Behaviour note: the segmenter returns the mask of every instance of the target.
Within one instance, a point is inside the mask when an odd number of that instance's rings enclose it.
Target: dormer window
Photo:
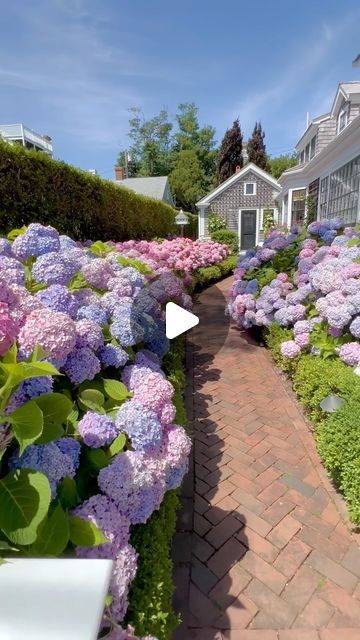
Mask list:
[[[347,126],[348,122],[349,108],[347,104],[340,112],[338,118],[338,133],[339,133]]]
[[[244,195],[256,195],[256,183],[252,182],[245,182],[244,185]]]

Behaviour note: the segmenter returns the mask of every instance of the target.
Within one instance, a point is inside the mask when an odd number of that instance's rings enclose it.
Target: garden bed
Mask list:
[[[263,247],[249,252],[238,263],[229,302],[229,312],[241,328],[260,327],[276,363],[290,378],[294,389],[303,404],[314,427],[314,433],[320,455],[334,483],[344,495],[348,505],[351,521],[360,526],[360,425],[359,421],[360,377],[360,317],[360,234],[357,228],[346,228],[340,219],[313,223],[306,229],[293,228],[290,233],[273,231],[265,242]],[[326,397],[336,395],[339,408],[331,414],[321,409],[320,404]]]

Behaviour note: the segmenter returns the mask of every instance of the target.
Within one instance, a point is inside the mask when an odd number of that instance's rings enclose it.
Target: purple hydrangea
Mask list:
[[[355,338],[360,339],[360,316],[356,316],[352,322],[351,321],[350,328],[349,326],[350,331]]]
[[[64,285],[55,284],[49,286],[49,287],[36,293],[36,298],[45,306],[52,310],[68,314],[73,319],[76,315],[78,307],[78,303],[75,297]]]
[[[51,376],[44,376],[42,377],[34,377],[23,381],[12,395],[6,408],[6,413],[7,415],[29,400],[38,396],[51,393],[53,388],[53,380]]]
[[[24,286],[26,280],[25,273],[23,265],[19,261],[12,257],[9,257],[5,255],[0,255],[0,271],[1,275],[5,282],[9,285],[20,285]]]
[[[124,366],[127,362],[129,358],[128,353],[120,346],[115,345],[111,344],[106,344],[97,354],[97,355],[104,367],[111,367],[120,368]]]
[[[105,260],[101,258],[97,258],[86,264],[83,265],[81,270],[85,278],[90,285],[98,289],[102,290],[106,289],[109,281],[114,275],[114,272],[110,264]]]
[[[4,238],[0,238],[0,255],[2,256],[13,257],[12,249],[12,245],[8,240]]]
[[[85,520],[91,522],[99,528],[108,540],[108,542],[94,547],[84,547],[78,546],[76,549],[76,556],[83,558],[104,558],[115,559],[120,550],[129,542],[129,534],[130,523],[128,519],[120,513],[114,502],[105,495],[97,494],[84,502],[72,512],[72,515],[76,515]]]
[[[132,446],[135,451],[145,452],[157,448],[160,444],[162,436],[162,427],[155,413],[151,410],[147,409],[139,402],[135,399],[131,399],[124,403],[119,410],[116,419],[116,426],[119,432],[124,432],[130,437]]]
[[[30,224],[25,233],[18,236],[15,240],[12,246],[12,251],[20,260],[24,260],[30,257],[37,257],[52,252],[56,252],[60,250],[60,246],[59,235],[56,229],[50,226],[47,227],[37,223]]]
[[[350,366],[356,366],[360,364],[360,344],[357,342],[350,342],[342,345],[339,352],[339,356],[341,360]]]
[[[76,321],[76,347],[87,347],[95,351],[99,350],[104,344],[104,338],[102,330],[100,326],[95,322],[91,320],[85,319]]]
[[[96,375],[100,372],[101,367],[100,362],[92,350],[87,347],[76,347],[68,356],[63,367],[63,370],[74,384],[80,384],[86,380],[93,380]]]
[[[281,345],[280,349],[282,356],[289,359],[293,359],[299,355],[300,351],[300,347],[294,340],[290,340],[288,341],[284,341]]]
[[[9,466],[11,470],[22,468],[36,470],[45,474],[49,481],[53,498],[55,497],[57,484],[66,477],[74,478],[77,469],[79,465],[80,446],[78,442],[72,438],[62,438],[44,445],[29,445],[20,458],[18,452],[14,453],[9,462]]]
[[[133,346],[138,343],[142,341],[144,337],[144,331],[142,327],[134,320],[128,317],[128,318],[121,319],[121,317],[115,317],[110,327],[110,332],[113,337],[117,339],[122,346],[128,347]]]
[[[52,252],[39,256],[33,266],[32,271],[32,275],[36,282],[40,283],[44,283],[48,285],[55,284],[67,285],[76,273],[78,270],[77,265],[67,258],[59,253]]]
[[[78,430],[83,439],[84,443],[89,447],[96,448],[109,445],[116,437],[118,433],[116,426],[113,420],[108,416],[89,411],[83,416],[78,425]]]
[[[89,304],[90,305],[79,307],[77,314],[77,320],[87,319],[99,325],[106,325],[108,321],[108,317],[105,310],[95,305]]]

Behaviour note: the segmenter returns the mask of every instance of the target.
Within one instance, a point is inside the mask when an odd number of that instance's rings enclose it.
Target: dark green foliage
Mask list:
[[[126,621],[134,626],[138,635],[150,634],[161,640],[170,640],[173,631],[179,622],[178,617],[173,611],[172,600],[173,593],[172,564],[170,553],[172,539],[176,524],[176,515],[179,504],[178,492],[172,490],[166,494],[159,511],[155,511],[146,524],[133,527],[131,542],[139,554],[137,574],[131,588],[129,599],[129,606]]]
[[[193,284],[192,289],[202,289],[211,284],[215,281],[219,280],[226,276],[231,274],[231,272],[237,267],[238,256],[229,256],[229,257],[217,265],[207,267],[199,268],[193,275]]]
[[[242,167],[243,163],[242,149],[243,147],[243,138],[238,118],[234,122],[232,127],[226,131],[222,141],[218,156],[218,161],[216,181],[217,185],[221,184],[235,173],[237,166]]]
[[[306,198],[306,222],[308,225],[317,219],[317,202],[315,196],[312,194],[308,194]]]
[[[0,143],[0,229],[3,234],[15,227],[19,228],[32,222],[55,226],[59,232],[81,240],[91,239],[120,241],[128,239],[145,238],[150,239],[155,236],[165,236],[175,230],[174,221],[175,211],[169,206],[159,201],[141,196],[107,181],[74,168],[62,162],[55,161],[43,154],[30,151],[4,143]]]
[[[184,236],[195,240],[198,236],[198,215],[186,211],[186,214],[188,218],[189,222],[189,224],[184,226]]]
[[[261,123],[256,122],[252,134],[251,138],[249,140],[247,145],[248,161],[252,162],[262,169],[270,172],[270,167],[268,157],[266,153],[266,147],[264,141],[265,133],[262,129]]]
[[[317,441],[319,452],[331,476],[337,485],[341,486],[344,469],[350,462],[357,458],[360,458],[360,405],[358,399],[350,398],[347,402],[334,413],[329,415],[322,423],[318,430],[317,437]],[[358,481],[360,489],[360,476]]]
[[[222,229],[224,230],[219,230],[211,233],[211,240],[222,244],[226,244],[231,250],[232,254],[237,255],[238,251],[239,240],[238,235],[235,231],[233,231],[226,229]]]
[[[133,624],[138,635],[152,634],[159,640],[170,640],[173,631],[179,622],[178,618],[173,609],[172,597],[174,589],[172,575],[171,544],[176,525],[177,510],[179,506],[179,491],[168,491],[159,510],[154,513],[146,524],[133,527],[131,542],[139,554],[137,574],[131,588],[129,599],[129,607],[126,619],[128,623]],[[166,355],[163,362],[163,368],[175,391],[173,399],[177,411],[175,419],[175,424],[181,424],[186,427],[187,421],[183,397],[185,384],[184,364],[185,354],[184,336],[179,336],[172,344],[170,351]]]
[[[341,487],[349,506],[350,518],[360,528],[360,456],[359,456],[348,461],[344,466],[343,470]],[[359,440],[359,432],[357,429],[357,440]]]
[[[237,267],[238,257],[237,255],[232,255],[227,258],[221,262],[218,266],[221,272],[222,276],[225,276],[230,274]]]
[[[281,343],[285,341],[293,338],[292,331],[286,328],[280,326],[274,322],[270,326],[264,333],[265,341],[271,352],[275,362],[278,367],[285,371],[291,371],[294,366],[294,361],[283,357],[280,350]]]
[[[176,201],[176,206],[195,212],[197,208],[195,204],[206,192],[204,185],[204,176],[200,161],[195,151],[191,149],[185,149],[180,151],[176,155],[176,160],[175,167],[169,177],[171,189]]]
[[[290,155],[281,155],[277,157],[272,158],[268,159],[271,173],[275,179],[278,179],[284,171],[288,169],[297,165],[298,161],[295,154]]]
[[[208,216],[208,229],[211,235],[214,232],[227,229],[227,226],[226,219],[222,216],[214,212],[210,212]]]

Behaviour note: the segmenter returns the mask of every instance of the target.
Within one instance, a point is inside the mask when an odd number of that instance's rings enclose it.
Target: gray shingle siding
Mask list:
[[[322,121],[324,122],[319,123],[317,137],[317,142],[316,153],[318,153],[335,137],[336,133],[336,121],[334,118],[330,118],[327,120]]]
[[[212,200],[210,207],[207,207],[205,215],[205,234],[207,235],[208,231],[207,224],[207,218],[210,212],[216,213],[226,219],[228,227],[238,233],[238,219],[239,209],[256,209],[263,208],[267,206],[271,207],[275,206],[273,195],[275,187],[270,184],[252,172],[249,172],[244,178],[234,183]],[[244,184],[248,182],[252,182],[256,183],[256,195],[244,195]]]

